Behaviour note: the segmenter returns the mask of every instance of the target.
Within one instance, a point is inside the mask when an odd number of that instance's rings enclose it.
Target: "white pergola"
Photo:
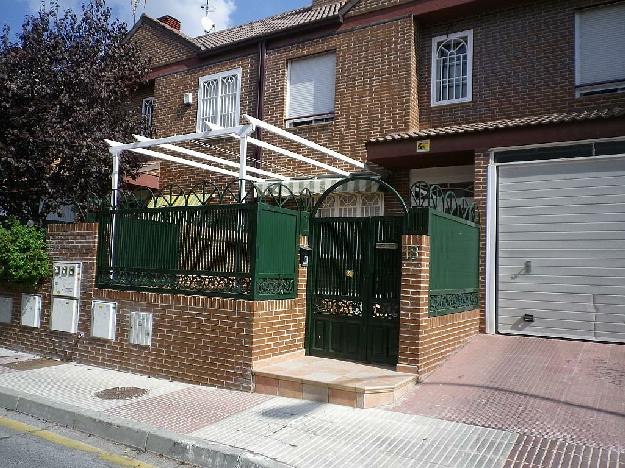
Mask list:
[[[283,140],[293,142],[331,158],[347,164],[361,171],[365,169],[365,164],[318,144],[248,115],[243,115],[248,124],[227,128],[210,125],[210,131],[171,136],[163,138],[151,139],[135,135],[137,142],[128,144],[107,140],[113,160],[112,185],[112,205],[117,207],[118,197],[120,157],[122,152],[129,151],[154,158],[240,179],[243,185],[241,192],[245,191],[245,181],[260,183],[288,182],[293,179],[288,176],[249,166],[247,162],[248,145],[252,145],[277,154],[285,158],[293,159],[313,167],[323,169],[329,174],[345,177],[351,176],[350,172],[284,148],[262,141],[251,136],[258,127]],[[217,139],[232,139],[239,140],[239,158],[238,162],[211,155],[204,152],[180,146],[181,143]],[[168,151],[169,154],[164,153],[158,149]],[[171,152],[178,155],[172,157]]]

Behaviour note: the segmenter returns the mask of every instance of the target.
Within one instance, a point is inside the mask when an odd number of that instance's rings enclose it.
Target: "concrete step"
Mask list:
[[[388,405],[397,402],[417,381],[417,376],[396,372],[388,367],[369,365],[347,361],[309,356],[305,356],[300,353],[294,353],[290,356],[270,359],[256,362],[253,367],[254,392],[328,403],[359,408],[370,408]]]

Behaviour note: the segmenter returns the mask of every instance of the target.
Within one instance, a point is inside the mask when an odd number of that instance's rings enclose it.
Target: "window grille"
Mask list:
[[[438,37],[433,39],[432,88],[432,105],[466,102],[471,101],[472,97],[472,31]]]
[[[323,205],[318,211],[318,217],[368,217],[383,216],[384,212],[384,194],[375,192],[377,193],[343,193],[333,194],[326,198]]]
[[[240,108],[241,70],[237,69],[208,76],[202,77],[200,83],[198,94],[198,118],[197,131],[202,132],[210,130],[209,123],[225,127],[232,127],[239,124]]]
[[[153,131],[153,116],[155,105],[155,101],[154,97],[148,97],[143,99],[142,108],[142,115],[143,121],[142,123],[143,127],[141,131],[141,135],[148,137],[152,137],[154,132]]]

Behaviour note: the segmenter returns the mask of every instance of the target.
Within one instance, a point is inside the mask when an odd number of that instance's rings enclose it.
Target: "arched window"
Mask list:
[[[472,97],[472,30],[459,33],[433,38],[432,55],[432,105],[448,104],[471,101]]]

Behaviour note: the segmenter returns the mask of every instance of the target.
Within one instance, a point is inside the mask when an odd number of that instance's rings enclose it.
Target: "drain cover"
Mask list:
[[[115,387],[96,392],[95,395],[96,397],[101,399],[108,400],[125,400],[139,397],[147,394],[148,390],[146,389],[135,387]]]
[[[48,359],[36,359],[34,360],[30,360],[13,362],[5,364],[1,364],[0,366],[16,370],[26,371],[27,370],[33,370],[42,368],[55,366],[63,364],[62,362]]]

